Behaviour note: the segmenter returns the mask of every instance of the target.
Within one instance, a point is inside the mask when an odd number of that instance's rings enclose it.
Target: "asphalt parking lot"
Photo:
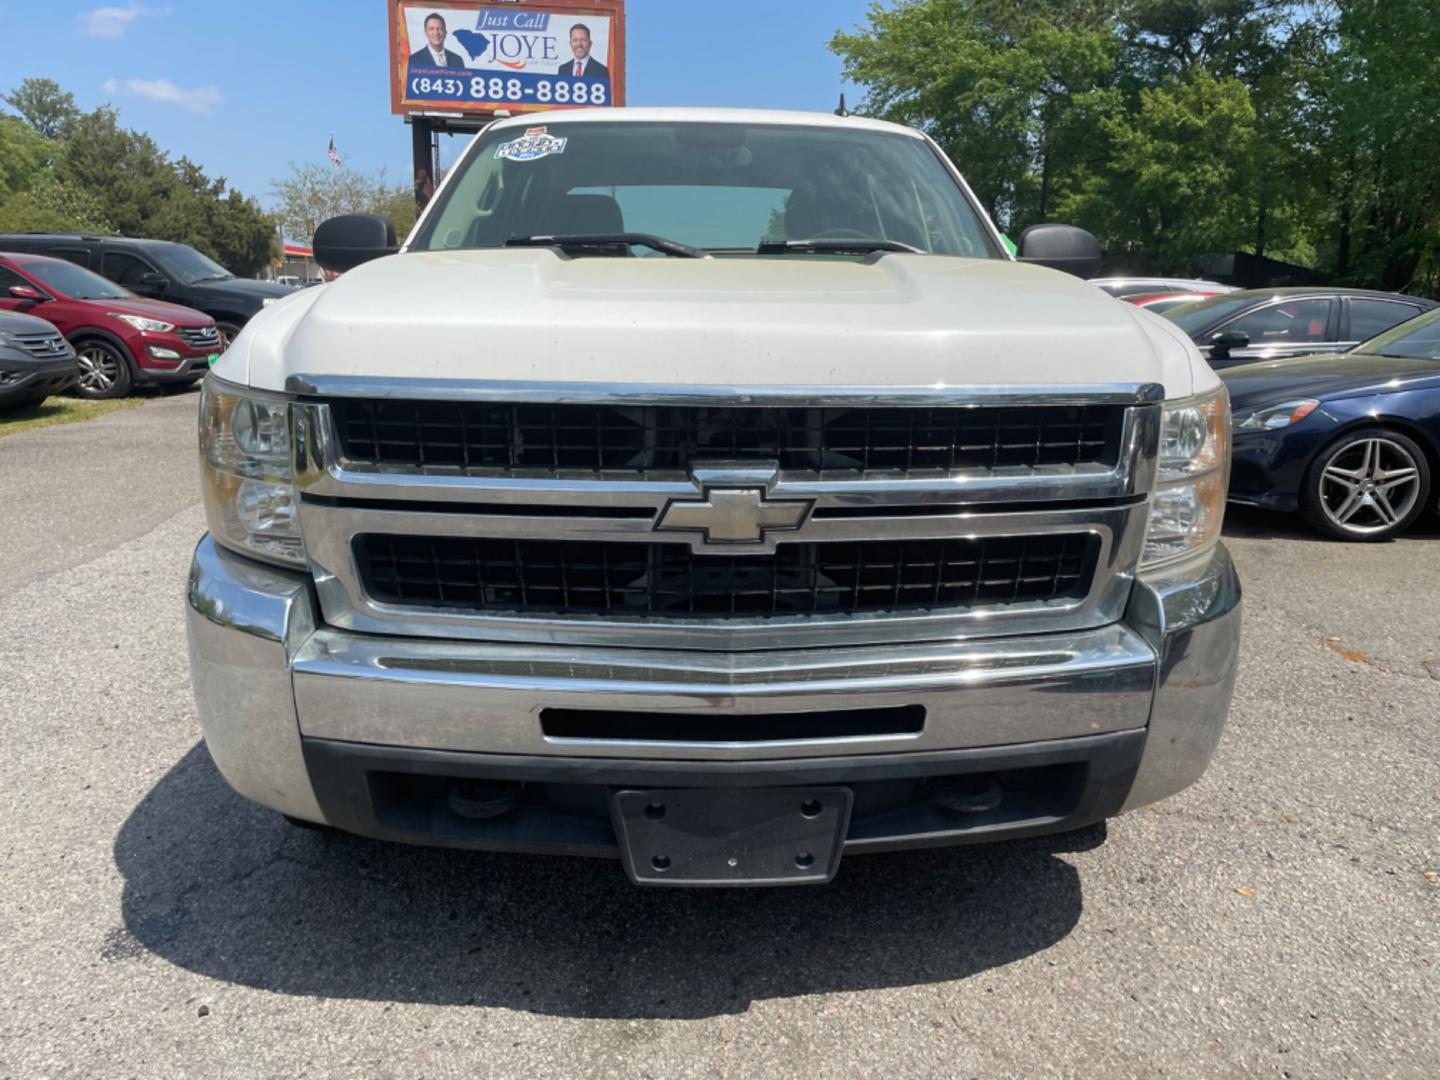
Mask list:
[[[191,547],[203,529],[194,460],[194,393],[76,424],[0,438],[0,718],[6,751],[0,759],[0,1076],[713,1076],[1434,1076],[1440,1041],[1440,524],[1382,546],[1322,542],[1289,519],[1233,512],[1227,530],[1246,588],[1244,660],[1227,734],[1205,780],[1176,799],[1060,840],[851,859],[828,888],[737,892],[637,891],[615,863],[416,850],[299,831],[229,791],[201,745],[188,684],[181,597]]]

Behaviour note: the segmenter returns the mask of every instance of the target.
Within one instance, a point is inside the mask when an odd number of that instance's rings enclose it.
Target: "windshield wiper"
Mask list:
[[[221,274],[211,274],[202,276],[193,280],[190,284],[196,284],[211,281],[231,280],[235,275],[228,273]]]
[[[687,258],[710,258],[709,254],[701,249],[651,234],[622,232],[622,233],[514,236],[504,243],[506,247],[555,247],[565,251],[583,250],[601,254],[624,254],[617,249],[640,245],[671,256]]]
[[[926,254],[922,249],[897,241],[882,239],[816,239],[809,240],[762,241],[755,250],[756,254],[765,255],[795,253],[810,254],[868,254],[879,252]]]

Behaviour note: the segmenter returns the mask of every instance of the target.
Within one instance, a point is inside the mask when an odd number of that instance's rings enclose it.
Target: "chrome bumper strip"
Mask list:
[[[867,648],[763,653],[750,657],[623,649],[541,649],[440,642],[398,642],[320,630],[293,660],[296,701],[303,735],[354,742],[397,742],[413,747],[498,753],[736,760],[951,749],[1052,739],[1144,727],[1153,688],[1155,653],[1139,636],[1120,624],[1081,634],[915,648]],[[735,743],[548,738],[542,734],[539,713],[546,708],[665,713],[683,727],[683,716],[816,712],[920,704],[928,711],[921,734]]]

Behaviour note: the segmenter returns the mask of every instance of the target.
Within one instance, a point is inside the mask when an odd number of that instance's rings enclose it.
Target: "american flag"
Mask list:
[[[342,165],[341,159],[335,147],[333,133],[330,138],[328,150],[328,157],[331,163],[338,167]]]

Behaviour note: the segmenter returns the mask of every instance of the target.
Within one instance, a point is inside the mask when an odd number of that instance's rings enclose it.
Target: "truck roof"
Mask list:
[[[523,128],[549,123],[636,122],[678,123],[740,123],[752,125],[802,126],[873,130],[922,138],[920,133],[909,127],[885,121],[853,116],[841,117],[831,113],[794,110],[772,110],[725,108],[644,107],[575,109],[525,113],[500,120],[493,126],[498,129]]]

